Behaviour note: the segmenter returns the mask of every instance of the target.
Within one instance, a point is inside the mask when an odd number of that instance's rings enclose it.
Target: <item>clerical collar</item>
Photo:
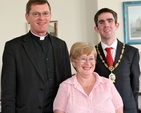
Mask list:
[[[44,36],[40,36],[35,34],[31,31],[30,31],[34,36],[39,37],[39,40],[44,40],[45,38],[48,34],[48,33]]]

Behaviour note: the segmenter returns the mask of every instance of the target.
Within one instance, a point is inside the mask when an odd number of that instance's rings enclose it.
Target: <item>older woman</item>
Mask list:
[[[89,43],[82,42],[78,42],[72,45],[70,52],[70,56],[71,62],[76,71],[76,74],[62,83],[60,85],[58,92],[54,101],[54,113],[123,113],[123,105],[122,100],[119,94],[113,84],[111,80],[107,79],[108,78],[101,77],[96,73],[94,72],[97,54],[95,49],[93,45]]]

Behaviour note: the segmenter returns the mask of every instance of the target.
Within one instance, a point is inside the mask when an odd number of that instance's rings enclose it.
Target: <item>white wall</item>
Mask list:
[[[93,22],[94,9],[95,5],[94,7],[95,4],[93,0],[89,0],[89,3],[88,0],[59,0],[57,1],[53,0],[49,0],[50,3],[52,7],[52,13],[53,15],[52,20],[58,20],[59,24],[58,28],[59,32],[59,37],[65,40],[67,43],[69,47],[75,42],[78,41],[82,41],[93,42],[96,40],[92,37],[94,37]]]

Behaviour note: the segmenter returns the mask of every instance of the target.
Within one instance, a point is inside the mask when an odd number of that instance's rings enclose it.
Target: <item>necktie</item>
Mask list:
[[[111,52],[111,49],[113,48],[109,47],[111,48],[107,48],[105,49],[107,53],[106,59],[109,66],[113,66],[113,60]]]

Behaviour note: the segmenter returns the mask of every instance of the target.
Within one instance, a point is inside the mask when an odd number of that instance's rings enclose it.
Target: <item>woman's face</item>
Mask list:
[[[96,61],[95,60],[94,53],[93,52],[89,55],[84,54],[79,57],[73,61],[72,60],[72,64],[76,70],[79,75],[86,77],[90,75],[94,72],[95,66]]]

